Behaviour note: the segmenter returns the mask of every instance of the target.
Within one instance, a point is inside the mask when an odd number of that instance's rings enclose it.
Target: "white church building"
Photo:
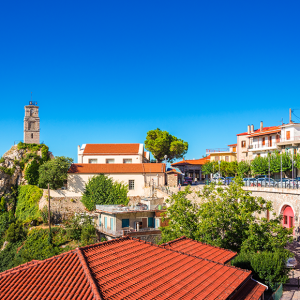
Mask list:
[[[150,159],[150,153],[144,151],[144,144],[83,144],[82,147],[78,146],[78,163],[72,165],[68,172],[68,185],[67,189],[71,192],[80,193],[84,191],[86,184],[91,177],[101,174],[104,174],[114,180],[128,185],[129,191],[128,196],[144,196],[145,194],[144,188],[152,183],[156,186],[161,186],[165,185],[165,164],[161,163],[149,163]]]

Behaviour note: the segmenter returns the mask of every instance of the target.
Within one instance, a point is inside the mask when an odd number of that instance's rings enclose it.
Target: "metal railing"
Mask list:
[[[158,189],[165,193],[169,195],[173,195],[175,193],[168,188],[170,187],[165,186],[161,186],[156,188]]]
[[[155,210],[157,205],[148,205],[145,204],[141,205],[130,206],[112,205],[96,205],[96,210],[101,211],[114,213],[131,212],[140,211]]]
[[[276,188],[295,189],[300,189],[300,182],[299,180],[291,179],[275,180],[271,178],[265,178],[263,179],[255,179],[245,180],[244,182],[244,186],[251,187],[265,187]],[[228,183],[224,182],[225,185],[228,185]]]
[[[290,138],[282,137],[280,138],[280,142],[288,142],[299,141],[300,139],[300,135],[294,135],[293,139],[291,136]]]
[[[149,227],[145,228],[141,228],[138,230],[131,228],[124,229],[120,230],[113,230],[106,228],[103,226],[98,226],[98,228],[101,232],[118,237],[126,235],[129,233],[138,232],[149,232],[159,230],[156,228],[151,228]]]
[[[253,149],[268,148],[274,147],[275,148],[277,147],[277,143],[272,141],[273,142],[265,141],[265,143],[259,142],[260,143],[254,142],[253,144],[248,146],[248,149]]]
[[[210,153],[225,152],[230,152],[230,149],[228,148],[217,148],[213,149],[206,149],[206,153]]]

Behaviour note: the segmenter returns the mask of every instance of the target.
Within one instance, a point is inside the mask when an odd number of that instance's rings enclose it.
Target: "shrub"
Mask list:
[[[11,223],[8,228],[6,232],[6,239],[9,243],[10,242],[14,243],[18,241],[22,241],[26,236],[23,226],[24,225],[20,222],[15,222],[17,223]]]
[[[5,160],[2,156],[0,159],[0,163],[4,163],[5,161]]]
[[[12,176],[14,173],[16,168],[15,166],[11,168],[7,168],[2,166],[0,166],[0,170],[1,170],[6,174]]]
[[[128,188],[127,186],[117,182],[113,182],[112,179],[102,174],[91,178],[86,185],[85,191],[82,197],[82,202],[89,211],[91,211],[95,209],[96,204],[101,204],[105,205],[112,204],[120,204],[127,205],[129,201],[128,196],[127,198]]]
[[[67,173],[73,161],[73,159],[66,157],[61,156],[63,157],[55,157],[55,159],[46,162],[42,165],[39,168],[39,186],[42,188],[47,188],[48,183],[50,184],[50,188],[53,189],[57,189],[62,187],[64,183],[64,182],[67,178]]]
[[[32,220],[36,220],[40,219],[41,215],[39,209],[39,204],[38,206],[39,201],[42,196],[42,190],[37,187],[37,186],[30,185],[27,185],[19,187],[19,191],[17,204],[16,211],[16,217],[20,220],[24,221],[25,222],[31,222]]]
[[[27,166],[25,170],[25,179],[27,180],[28,184],[32,185],[36,185],[38,184],[39,176],[39,168],[40,164],[35,159],[28,165]]]

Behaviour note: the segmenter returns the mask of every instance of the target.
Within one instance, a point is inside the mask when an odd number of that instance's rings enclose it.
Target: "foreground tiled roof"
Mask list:
[[[86,144],[83,155],[94,154],[100,155],[102,154],[106,154],[104,155],[111,154],[115,154],[113,155],[122,154],[138,154],[139,150],[140,144],[136,143],[137,144]]]
[[[208,156],[200,159],[190,160],[184,160],[171,164],[171,166],[189,165],[202,165],[206,163],[208,161],[210,161],[210,155]]]
[[[252,300],[259,299],[266,289],[266,286],[265,286],[260,283],[256,281],[251,278],[251,280],[248,280],[244,286],[243,287],[232,299],[233,300]]]
[[[232,259],[238,254],[232,251],[216,247],[189,239],[185,237],[182,237],[176,240],[160,245],[160,247],[177,251],[181,253],[188,254],[196,257],[203,258],[216,262],[225,264]]]
[[[149,243],[128,237],[117,239],[80,248],[43,261],[36,261],[5,272],[0,273],[0,299],[54,299],[58,300],[67,299],[165,299],[229,299],[238,293],[244,297],[236,299],[258,300],[265,288],[261,285],[247,286],[251,278],[251,271],[248,271],[218,263],[189,254],[184,254]],[[244,293],[251,296],[253,298],[245,298]],[[262,286],[261,291],[256,287]],[[247,291],[243,291],[246,285]]]
[[[83,164],[72,164],[68,172],[68,173],[81,174],[103,174],[124,173],[161,173],[165,172],[165,164],[161,163],[143,163],[121,164],[90,164],[87,163]]]

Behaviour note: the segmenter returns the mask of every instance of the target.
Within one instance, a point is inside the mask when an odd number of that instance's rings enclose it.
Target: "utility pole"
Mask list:
[[[282,152],[280,156],[281,158],[281,186],[283,189],[282,182]]]
[[[52,243],[51,232],[51,219],[50,204],[50,187],[48,182],[48,216],[49,232],[49,243]]]
[[[270,186],[270,152],[269,154],[269,188]]]

